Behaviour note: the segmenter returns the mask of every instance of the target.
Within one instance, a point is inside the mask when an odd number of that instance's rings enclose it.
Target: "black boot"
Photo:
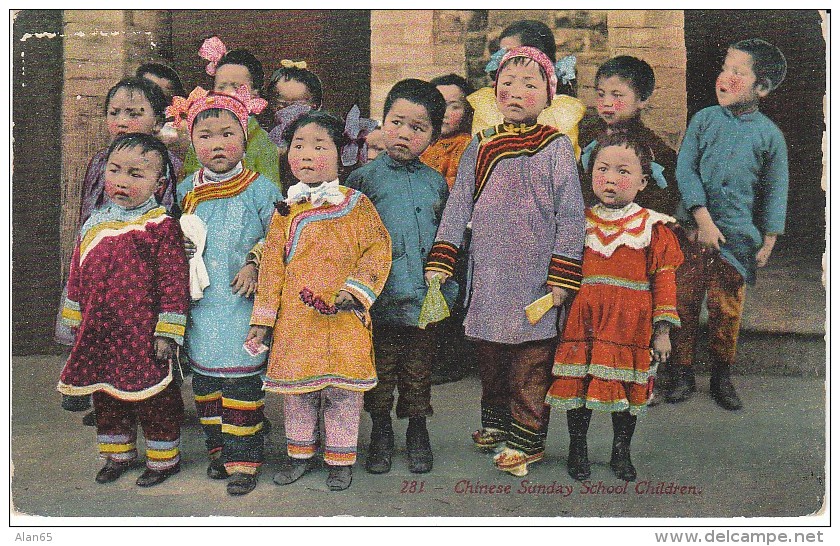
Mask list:
[[[406,435],[406,445],[409,461],[409,468],[412,473],[427,473],[432,470],[433,462],[433,455],[426,423],[426,417],[415,417],[409,419],[409,423]]]
[[[279,472],[274,475],[273,482],[278,485],[288,485],[298,480],[307,473],[320,467],[320,463],[314,456],[307,459],[296,459],[292,458],[287,466],[283,467]]]
[[[665,400],[669,403],[678,403],[687,401],[696,390],[694,372],[692,367],[679,366],[673,369],[670,378],[670,384],[665,392]]]
[[[391,468],[391,460],[394,448],[394,435],[390,413],[386,414],[376,414],[371,414],[372,424],[371,438],[365,467],[367,472],[375,474],[381,474],[388,473]]]
[[[580,482],[590,477],[590,465],[588,457],[587,434],[592,413],[590,409],[583,407],[566,411],[570,439],[569,452],[567,463],[569,475]]]
[[[743,405],[736,392],[730,378],[730,369],[728,365],[722,365],[718,364],[713,367],[711,371],[710,394],[717,404],[725,409],[732,411],[741,409]]]
[[[136,479],[136,485],[143,487],[151,487],[161,483],[171,476],[178,473],[180,470],[180,463],[177,463],[174,467],[164,470],[156,470],[148,468]]]
[[[630,454],[630,447],[635,428],[637,418],[628,411],[612,413],[612,419],[614,434],[610,466],[616,476],[620,479],[626,481],[635,481],[637,475],[636,470],[631,461]]]

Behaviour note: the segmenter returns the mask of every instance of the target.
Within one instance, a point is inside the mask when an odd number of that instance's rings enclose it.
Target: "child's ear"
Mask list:
[[[759,98],[764,98],[769,95],[772,86],[769,79],[765,78],[762,82],[757,82],[755,86],[755,91]]]
[[[648,105],[650,98],[651,97],[646,98],[646,99],[639,101],[639,109],[642,110],[646,109]]]
[[[164,187],[167,182],[167,178],[165,175],[160,177],[159,176],[158,183],[156,190],[157,191]]]
[[[648,184],[650,179],[650,176],[646,174],[645,173],[642,177],[642,182],[640,187],[639,190],[640,191],[644,190]]]

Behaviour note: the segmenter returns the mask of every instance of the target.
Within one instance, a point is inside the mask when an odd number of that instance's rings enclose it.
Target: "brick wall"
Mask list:
[[[162,10],[65,10],[63,24],[64,46],[64,77],[62,144],[62,194],[61,241],[62,271],[65,278],[78,226],[78,214],[82,183],[88,161],[96,151],[108,144],[108,137],[104,119],[104,100],[109,88],[124,76],[133,74],[134,69],[144,61],[163,61],[162,53],[169,51],[168,13]]]
[[[372,14],[371,58],[372,70],[372,112],[378,117],[388,89],[399,79],[409,77],[427,78],[451,72],[466,76],[477,89],[490,83],[483,69],[491,53],[498,48],[499,36],[505,27],[518,20],[531,19],[542,21],[554,30],[559,55],[574,54],[578,60],[578,97],[591,108],[595,102],[594,76],[599,65],[612,56],[626,54],[637,56],[649,62],[656,72],[657,86],[643,120],[675,147],[679,141],[686,121],[685,76],[686,59],[682,11],[532,10],[446,10],[382,11],[374,10]]]

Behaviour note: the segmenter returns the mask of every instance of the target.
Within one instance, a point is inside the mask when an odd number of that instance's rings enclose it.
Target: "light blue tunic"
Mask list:
[[[246,262],[249,253],[259,241],[264,240],[274,211],[274,203],[282,198],[281,192],[273,182],[261,175],[250,183],[246,189],[237,195],[199,202],[194,212],[207,225],[207,236],[203,257],[211,283],[204,291],[203,298],[192,303],[185,338],[185,346],[194,370],[201,374],[216,377],[244,377],[258,374],[264,369],[267,352],[252,358],[242,347],[249,329],[253,300],[233,293],[230,283]],[[193,189],[196,173],[187,177],[177,188],[179,202]]]
[[[707,208],[714,222],[727,240],[721,247],[721,256],[738,270],[747,283],[754,284],[756,267],[755,255],[763,244],[764,234],[782,234],[785,224],[788,187],[788,156],[785,140],[780,130],[770,119],[757,111],[735,116],[727,109],[720,106],[712,106],[698,112],[691,120],[679,152],[677,164],[677,180],[682,199],[678,217],[683,225],[693,225],[693,217],[687,212],[700,205]]]

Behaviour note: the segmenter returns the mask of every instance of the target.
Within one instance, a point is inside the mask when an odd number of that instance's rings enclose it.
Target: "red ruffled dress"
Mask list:
[[[582,285],[572,304],[561,342],[556,351],[553,373],[556,378],[546,397],[546,403],[565,410],[583,407],[611,412],[628,411],[635,415],[645,410],[652,391],[656,368],[652,363],[650,347],[653,325],[656,321],[667,321],[679,327],[680,322],[676,310],[675,270],[684,260],[676,237],[665,224],[675,222],[672,218],[632,203],[621,209],[610,209],[600,204],[587,209]]]

